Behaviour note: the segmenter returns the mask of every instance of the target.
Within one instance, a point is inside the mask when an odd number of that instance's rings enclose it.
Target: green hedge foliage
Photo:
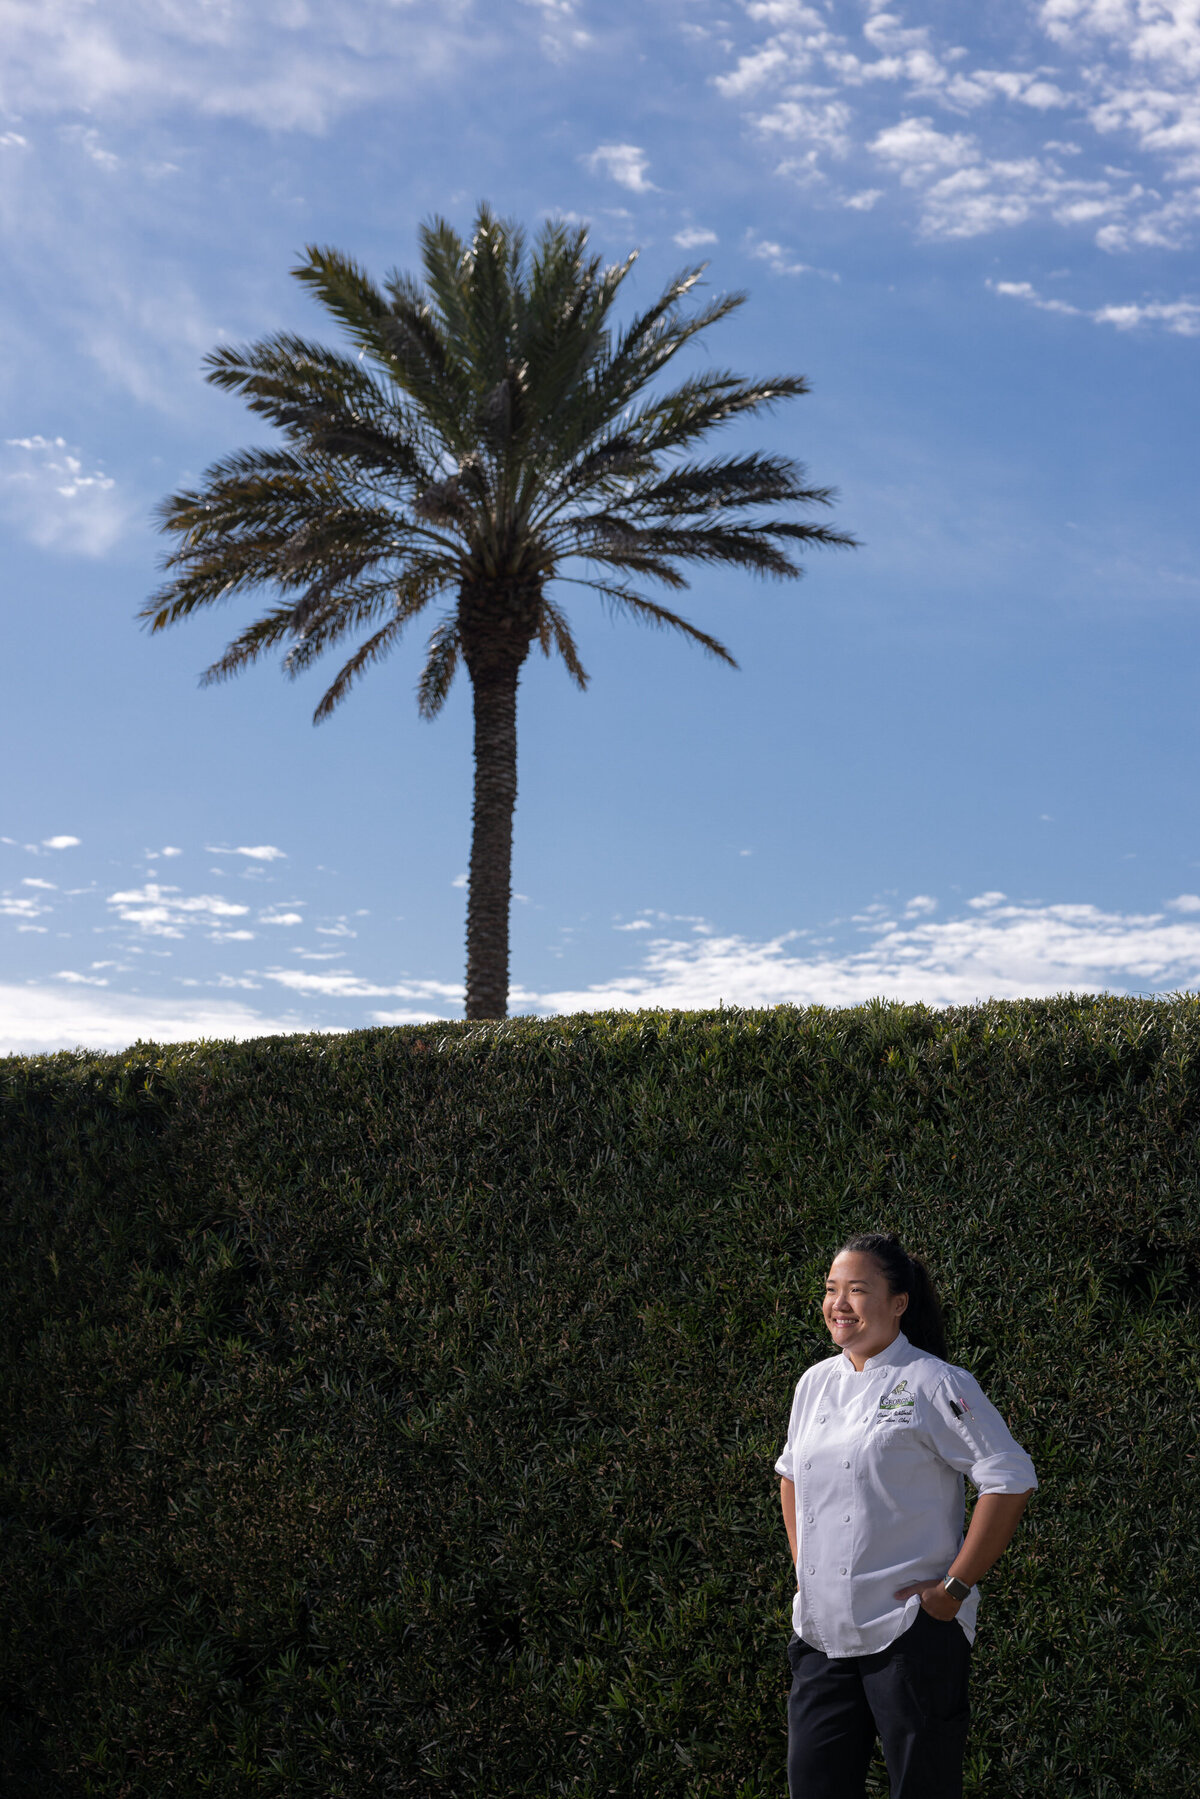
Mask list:
[[[981,1607],[968,1790],[979,1798],[1197,1794],[1197,1774],[1200,1000],[1063,999],[938,1012],[900,1007],[629,1015],[368,1032],[0,1062],[3,1191],[0,1488],[0,1685],[5,1793],[353,1799],[635,1795],[776,1799],[784,1792],[786,1650],[792,1582],[773,1471],[797,1374],[829,1350],[816,1303],[830,1254],[849,1230],[893,1227],[930,1259],[947,1301],[952,1356],[977,1374],[1036,1461],[1042,1486]]]

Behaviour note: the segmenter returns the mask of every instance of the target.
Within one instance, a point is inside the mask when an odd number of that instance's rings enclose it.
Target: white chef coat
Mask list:
[[[795,1389],[786,1443],[775,1472],[794,1483],[798,1550],[794,1630],[811,1646],[834,1658],[871,1654],[883,1649],[912,1624],[920,1604],[918,1596],[896,1602],[898,1587],[945,1576],[963,1541],[965,1473],[981,1493],[1023,1493],[1037,1486],[1033,1465],[970,1373],[910,1344],[902,1333],[858,1372],[845,1351],[808,1368]],[[972,1642],[979,1592],[974,1587],[956,1617]]]

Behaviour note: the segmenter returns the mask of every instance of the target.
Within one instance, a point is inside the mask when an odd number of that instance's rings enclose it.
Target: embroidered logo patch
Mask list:
[[[907,1392],[908,1384],[904,1378],[890,1392],[882,1397],[879,1402],[879,1410],[883,1412],[908,1411],[915,1407],[915,1397]]]

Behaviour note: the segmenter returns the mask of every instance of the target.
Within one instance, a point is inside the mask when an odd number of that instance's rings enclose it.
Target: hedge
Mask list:
[[[952,1357],[975,1372],[1034,1458],[1042,1486],[981,1604],[968,1792],[981,1797],[1200,1793],[1196,1712],[1200,1357],[1200,1001],[1068,997],[937,1012],[917,1007],[618,1015],[72,1054],[1,1062],[0,1689],[4,1792],[19,1795],[353,1796],[781,1799],[791,1578],[773,1468],[798,1372],[829,1351],[816,1301],[831,1252],[850,1230],[893,1227],[931,1260],[947,1302]]]

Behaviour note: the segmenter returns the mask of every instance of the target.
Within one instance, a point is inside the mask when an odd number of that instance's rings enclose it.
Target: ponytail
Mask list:
[[[900,1327],[910,1343],[945,1360],[948,1356],[942,1309],[928,1271],[920,1259],[907,1253],[895,1233],[868,1232],[851,1236],[838,1252],[867,1253],[878,1263],[893,1294],[904,1292],[908,1297],[908,1304],[901,1316]]]

